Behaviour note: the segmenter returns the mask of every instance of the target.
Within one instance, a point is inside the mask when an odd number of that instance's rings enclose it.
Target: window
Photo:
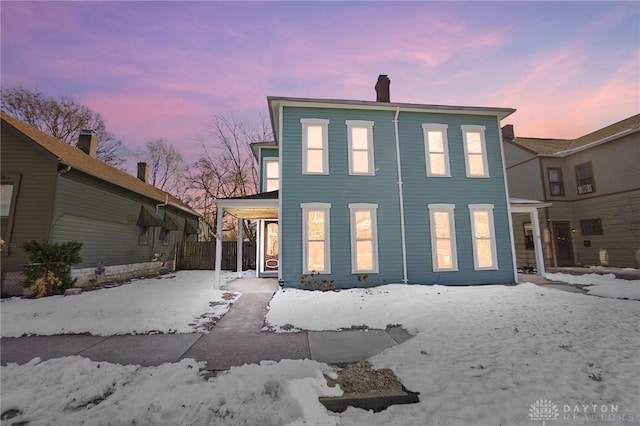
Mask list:
[[[433,271],[458,271],[457,260],[457,253],[456,249],[454,212],[455,206],[451,204],[428,204],[430,219]]]
[[[150,227],[144,226],[142,226],[138,229],[140,229],[139,238],[139,245],[148,245],[149,241],[149,234],[153,231],[151,231]]]
[[[263,190],[268,192],[278,190],[279,188],[279,160],[274,158],[268,158],[263,160],[264,177]]]
[[[531,223],[529,222],[525,222],[527,223],[523,223],[524,239],[524,245],[526,250],[532,250],[534,249],[534,245],[533,228]]]
[[[473,246],[474,262],[475,270],[483,270],[498,269],[496,253],[495,232],[493,217],[493,210],[494,206],[489,204],[469,204],[471,219]]]
[[[558,168],[547,168],[548,179],[549,185],[549,192],[551,196],[565,196],[563,180],[562,169]]]
[[[582,235],[603,235],[602,223],[601,218],[596,219],[592,219],[580,220],[581,231]]]
[[[581,195],[594,192],[596,191],[591,161],[586,163],[580,164],[575,166],[576,179],[577,187],[577,191],[578,195]]]
[[[332,204],[324,203],[301,203],[303,218],[302,217],[303,237],[303,273],[307,274],[311,273],[330,274],[330,221],[329,212]]]
[[[160,228],[160,235],[159,237],[161,241],[163,246],[165,246],[169,245],[170,239],[170,230],[164,228]]]
[[[444,124],[426,124],[422,124],[424,136],[426,164],[426,170],[427,176],[431,177],[435,176],[450,177],[448,147],[447,130],[448,126]]]
[[[350,120],[345,121],[347,127],[349,151],[349,175],[375,175],[373,147],[373,127],[374,123],[372,121]]]
[[[377,221],[376,213],[377,209],[377,204],[349,203],[351,230],[351,247],[352,273],[378,273],[378,267]]]
[[[1,178],[0,195],[0,219],[1,229],[0,238],[7,244],[11,242],[12,227],[17,196],[19,190],[20,178],[20,174],[2,174]],[[9,250],[8,245],[3,244],[2,250],[3,254],[9,254]]]
[[[305,174],[328,174],[328,128],[329,120],[321,119],[301,119],[303,133],[302,138],[303,145],[302,152],[302,172]]]
[[[466,176],[475,178],[480,177],[489,177],[486,151],[485,134],[485,126],[469,125],[461,126],[463,136],[466,170]]]

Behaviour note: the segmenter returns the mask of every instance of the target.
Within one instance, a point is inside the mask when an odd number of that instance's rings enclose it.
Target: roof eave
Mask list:
[[[274,119],[275,109],[280,105],[297,106],[295,105],[306,106],[310,104],[314,106],[327,108],[336,107],[351,109],[395,110],[400,109],[400,111],[416,111],[461,114],[484,115],[492,115],[497,116],[499,120],[503,119],[514,113],[516,110],[512,108],[490,107],[462,106],[423,104],[383,102],[354,100],[334,99],[304,98],[289,97],[267,96],[269,108],[272,119],[272,126],[275,122]]]

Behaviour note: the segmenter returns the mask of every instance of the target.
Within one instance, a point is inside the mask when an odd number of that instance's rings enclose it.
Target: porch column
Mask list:
[[[544,276],[545,272],[544,257],[543,255],[541,235],[539,223],[539,217],[537,208],[535,208],[530,212],[530,216],[534,235],[534,249],[536,261],[537,271],[537,275]]]
[[[238,217],[237,222],[237,277],[242,279],[243,250],[243,225],[244,221]]]
[[[222,246],[222,237],[223,219],[224,209],[218,204],[217,212],[216,229],[216,245],[215,258],[214,281],[214,289],[219,290],[221,283],[221,268]]]

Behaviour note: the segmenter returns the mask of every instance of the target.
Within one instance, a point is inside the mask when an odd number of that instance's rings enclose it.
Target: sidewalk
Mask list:
[[[412,337],[400,327],[384,330],[361,330],[283,333],[263,332],[264,318],[269,301],[278,288],[276,279],[244,279],[230,282],[224,289],[231,291],[239,291],[244,293],[210,333],[100,336],[82,335],[32,336],[16,338],[1,338],[0,343],[0,363],[4,365],[10,362],[25,363],[38,356],[43,360],[64,356],[79,355],[97,361],[125,364],[139,364],[145,366],[153,366],[186,358],[207,361],[207,370],[223,370],[249,363],[257,363],[263,360],[308,359],[329,363],[348,363],[371,357]]]

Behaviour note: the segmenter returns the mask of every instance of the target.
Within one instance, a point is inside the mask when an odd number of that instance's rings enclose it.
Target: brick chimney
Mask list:
[[[149,168],[148,164],[145,162],[138,162],[137,165],[137,178],[146,183],[148,182]]]
[[[506,124],[508,125],[503,126],[501,130],[502,130],[502,134],[503,140],[513,141],[515,139],[514,126],[510,124]]]
[[[375,86],[376,94],[376,102],[390,102],[390,80],[387,75],[379,75],[377,82]]]
[[[84,129],[80,131],[77,144],[77,147],[88,155],[95,158],[97,153],[97,148],[98,142],[96,134],[91,130]]]

